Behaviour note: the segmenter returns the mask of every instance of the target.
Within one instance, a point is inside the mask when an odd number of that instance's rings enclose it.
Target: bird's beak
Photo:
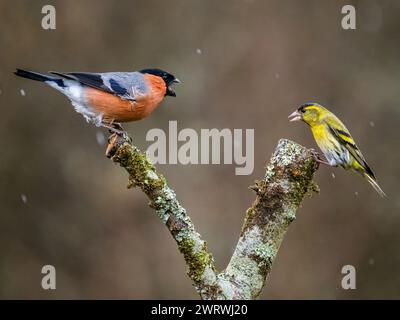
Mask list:
[[[168,86],[167,85],[167,90],[166,94],[167,96],[171,96],[176,97],[176,93],[174,91],[172,87],[172,84],[176,83],[179,84],[182,82],[179,79],[175,78],[171,81],[170,82]]]
[[[288,118],[291,120],[289,120],[290,122],[302,120],[302,117],[300,113],[297,110],[295,111],[291,114],[290,114]]]

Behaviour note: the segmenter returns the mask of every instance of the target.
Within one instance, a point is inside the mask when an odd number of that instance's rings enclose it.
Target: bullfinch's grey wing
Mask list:
[[[136,101],[138,95],[146,93],[147,89],[143,74],[136,72],[120,72],[98,73],[72,72],[65,73],[57,72],[50,72],[52,73],[68,79],[77,81],[85,85],[117,96],[125,100]]]

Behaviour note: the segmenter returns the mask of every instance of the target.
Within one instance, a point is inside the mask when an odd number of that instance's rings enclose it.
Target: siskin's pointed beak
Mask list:
[[[291,114],[290,114],[288,118],[291,120],[289,120],[290,122],[302,120],[302,117],[300,113],[297,110],[295,111]]]

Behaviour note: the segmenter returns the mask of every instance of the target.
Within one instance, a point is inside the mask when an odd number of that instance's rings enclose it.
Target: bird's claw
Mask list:
[[[324,160],[319,152],[312,148],[310,149],[309,149],[314,159],[317,163],[325,164],[326,165],[331,166],[330,162],[329,164],[326,160]]]
[[[120,123],[112,122],[108,124],[105,124],[105,127],[108,128],[110,133],[112,133],[123,134],[125,131]]]
[[[111,138],[115,135],[117,135],[122,138],[131,142],[132,140],[124,129],[120,123],[110,122],[112,123],[102,123],[102,125],[103,127],[108,129],[109,133],[111,134],[109,138],[108,139],[108,143],[110,143]]]
[[[106,150],[106,156],[109,158],[113,157],[116,153],[120,146],[121,147],[125,142],[129,141],[129,143],[132,143],[132,138],[124,131],[121,133],[113,132],[109,132],[112,133],[108,138],[108,144]]]
[[[310,151],[310,152],[313,156],[315,158],[321,159],[321,157],[320,153],[313,148],[312,148],[308,150]]]
[[[118,136],[125,140],[129,140],[127,141],[132,142],[132,138],[130,137],[126,131],[117,130],[113,130],[109,129],[109,133],[111,134],[108,139],[108,143],[110,144],[114,136]]]

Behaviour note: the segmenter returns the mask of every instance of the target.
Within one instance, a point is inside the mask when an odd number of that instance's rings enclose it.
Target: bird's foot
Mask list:
[[[103,127],[108,129],[110,134],[111,134],[108,138],[108,145],[106,151],[106,155],[109,159],[110,158],[115,154],[117,150],[123,143],[129,141],[127,142],[132,143],[132,139],[124,129],[120,123],[110,122],[112,123],[104,123],[103,121],[102,125]]]
[[[316,162],[330,166],[331,166],[331,164],[322,158],[321,154],[319,152],[312,148],[311,150],[310,148],[310,151],[312,155]]]
[[[121,124],[117,123],[112,123],[114,122],[108,123],[103,123],[105,122],[101,123],[101,126],[108,129],[110,133],[115,133],[119,135],[126,133]]]
[[[101,126],[108,129],[111,135],[108,139],[109,144],[110,142],[110,138],[115,134],[123,138],[131,141],[131,139],[128,134],[124,129],[120,123],[113,122],[109,123],[102,122]]]

